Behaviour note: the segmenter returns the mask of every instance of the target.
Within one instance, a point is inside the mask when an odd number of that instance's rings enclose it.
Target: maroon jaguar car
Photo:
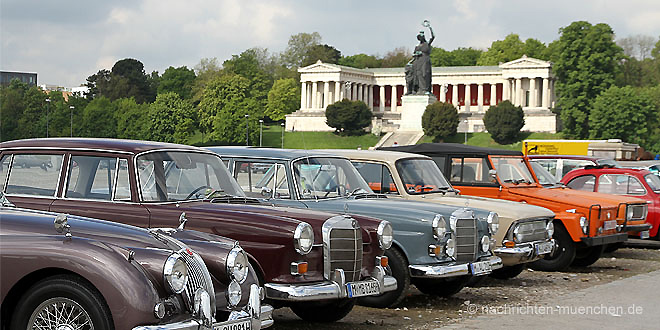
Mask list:
[[[276,306],[288,306],[303,319],[318,321],[336,321],[351,311],[357,297],[378,295],[396,289],[396,280],[386,274],[387,260],[382,253],[392,244],[392,226],[387,222],[361,216],[342,215],[267,205],[246,196],[215,153],[195,147],[154,142],[104,139],[57,138],[23,140],[0,143],[0,189],[11,202],[21,207],[93,217],[150,228],[178,225],[180,220],[187,228],[225,236],[239,241],[264,287],[269,302]],[[23,159],[37,157],[49,161],[52,167],[21,167]]]

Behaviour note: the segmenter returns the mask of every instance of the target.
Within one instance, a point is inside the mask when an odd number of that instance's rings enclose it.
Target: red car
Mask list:
[[[569,172],[562,178],[561,182],[571,188],[580,190],[635,197],[645,200],[649,203],[647,221],[652,227],[649,232],[649,235],[660,241],[660,234],[658,229],[660,226],[660,177],[645,169],[617,168],[612,168],[592,167],[590,166],[584,169],[577,169]]]

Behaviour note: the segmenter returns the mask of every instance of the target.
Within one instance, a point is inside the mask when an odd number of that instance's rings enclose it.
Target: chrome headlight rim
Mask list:
[[[454,239],[453,238],[449,238],[445,244],[445,248],[444,251],[447,256],[452,258],[455,259],[456,255],[456,243]]]
[[[495,212],[489,212],[487,219],[488,226],[490,231],[491,235],[495,235],[499,229],[499,215]]]
[[[240,284],[244,283],[248,276],[249,270],[249,260],[244,250],[238,246],[236,246],[229,251],[226,263],[227,273],[231,280],[235,280]]]
[[[314,242],[314,233],[312,228],[309,224],[305,222],[301,222],[296,228],[294,232],[294,245],[297,252],[302,255],[305,255],[311,252]],[[304,234],[307,237],[303,237]]]
[[[437,214],[434,218],[432,224],[432,229],[436,240],[439,240],[444,237],[447,232],[446,223],[445,219],[443,215]]]
[[[377,228],[377,233],[379,242],[379,246],[384,250],[391,248],[393,241],[393,229],[389,221],[382,220]],[[386,238],[389,237],[389,239]]]
[[[553,220],[549,220],[546,225],[546,232],[548,237],[546,238],[552,238],[552,237],[554,234],[554,225]]]
[[[588,222],[586,217],[582,216],[581,216],[579,220],[579,223],[582,230],[583,234],[587,234],[588,226]]]
[[[179,253],[175,252],[170,255],[167,259],[164,266],[163,270],[163,274],[165,282],[168,286],[168,289],[172,292],[176,294],[182,293],[185,289],[187,285],[189,277],[187,265],[182,257]]]
[[[520,225],[516,225],[512,233],[513,238],[512,236],[514,242],[517,243],[521,243],[521,240],[519,236],[520,235],[519,233],[520,229]]]
[[[480,244],[482,252],[488,252],[490,248],[490,239],[487,235],[483,235],[480,241],[481,244]]]
[[[237,281],[233,280],[232,280],[227,287],[226,296],[228,304],[231,307],[235,307],[240,303],[242,296],[242,291],[240,285]]]

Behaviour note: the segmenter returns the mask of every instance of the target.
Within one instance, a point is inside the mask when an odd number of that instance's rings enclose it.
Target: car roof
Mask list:
[[[292,149],[270,148],[238,146],[210,146],[205,148],[218,154],[222,157],[223,155],[230,156],[246,157],[267,158],[282,160],[292,160],[304,157],[326,157],[331,156],[338,157],[334,154],[313,150]]]
[[[196,147],[178,144],[150,141],[127,140],[123,139],[97,138],[41,138],[37,139],[30,139],[9,141],[0,143],[0,149],[35,149],[39,148],[48,149],[82,149],[112,151],[136,153],[147,151],[163,149],[177,149],[195,151],[204,150]]]
[[[601,174],[638,174],[643,176],[647,174],[651,174],[653,173],[645,169],[621,168],[615,168],[608,167],[604,168],[588,168],[576,169],[572,170],[566,174],[568,177],[569,173],[571,176],[575,175],[575,176],[587,174],[596,174],[594,173]]]
[[[590,160],[594,161],[598,160],[602,160],[611,159],[609,158],[599,157],[583,155],[529,155],[527,156],[531,159],[567,159],[586,160]]]
[[[342,149],[324,149],[320,151],[326,152],[333,153],[349,158],[354,159],[366,159],[382,161],[386,162],[399,160],[400,159],[420,158],[431,159],[430,157],[422,155],[416,155],[409,153],[391,151],[377,150],[364,150]]]
[[[429,154],[454,154],[459,155],[463,154],[468,155],[480,154],[497,155],[501,155],[522,156],[522,152],[518,151],[492,148],[480,147],[455,143],[421,143],[423,144],[391,147],[382,147],[377,149],[381,150],[398,151]]]

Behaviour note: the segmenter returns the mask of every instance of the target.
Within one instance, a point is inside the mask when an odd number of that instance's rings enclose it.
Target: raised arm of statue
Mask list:
[[[430,31],[431,35],[431,37],[428,42],[429,45],[431,45],[434,40],[435,36],[432,28],[430,25],[428,27]]]

